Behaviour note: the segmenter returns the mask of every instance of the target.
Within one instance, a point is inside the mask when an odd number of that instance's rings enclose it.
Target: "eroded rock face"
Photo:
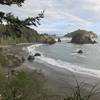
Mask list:
[[[94,37],[92,32],[90,32],[82,30],[78,30],[74,32],[73,33],[73,37],[72,35],[71,43],[82,44],[91,44],[98,43],[96,41],[92,40],[95,36]]]

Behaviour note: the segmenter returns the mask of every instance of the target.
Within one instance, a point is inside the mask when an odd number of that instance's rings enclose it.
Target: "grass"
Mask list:
[[[99,94],[100,94],[100,89],[96,87],[99,85],[97,84],[94,85],[90,87],[89,88],[89,84],[82,82],[79,84],[79,83],[76,79],[76,87],[70,87],[71,91],[72,89],[71,93],[68,93],[64,99],[65,100],[91,100],[92,98],[93,97]],[[88,88],[90,89],[86,90],[88,86]]]
[[[31,72],[23,71],[13,71],[9,72],[12,74],[9,74],[9,78],[7,77],[2,73],[0,73],[0,93],[2,100],[91,100],[93,96],[98,94],[99,93],[99,89],[97,88],[97,84],[93,86],[84,94],[83,92],[84,88],[88,86],[88,84],[86,84],[83,82],[79,84],[77,80],[76,81],[77,84],[76,87],[71,87],[69,88],[73,91],[66,93],[66,96],[57,95],[56,93],[52,92],[52,90],[51,90],[46,87],[45,86],[47,80],[43,73],[40,71],[35,70]]]

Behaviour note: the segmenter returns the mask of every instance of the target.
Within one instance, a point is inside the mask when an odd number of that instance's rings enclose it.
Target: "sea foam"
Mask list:
[[[41,57],[37,57],[38,59],[38,63],[40,59],[40,63],[45,63],[61,68],[63,68],[72,72],[79,73],[79,74],[83,74],[95,77],[100,78],[100,70],[98,70],[86,68],[83,66],[75,65],[68,62],[63,61],[59,59],[58,60],[51,58],[47,57],[44,55],[43,55],[40,51],[41,55]],[[27,47],[27,52],[32,55],[33,55],[37,52],[40,52],[39,51],[36,50],[37,47],[42,46],[42,44],[37,44],[35,45],[34,45]]]

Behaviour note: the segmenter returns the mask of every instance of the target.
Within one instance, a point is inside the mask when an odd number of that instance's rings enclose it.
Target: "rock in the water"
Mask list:
[[[41,54],[39,53],[35,53],[34,57],[35,56],[41,56]]]
[[[58,42],[61,42],[61,40],[62,39],[58,38]]]
[[[32,61],[36,58],[32,55],[29,55],[27,59],[28,61]]]
[[[80,50],[76,53],[82,54],[83,52],[84,51]]]
[[[82,44],[93,44],[98,42],[92,40],[92,38],[96,37],[96,34],[90,31],[80,30],[76,30],[78,31],[75,31],[69,34],[73,34],[72,35],[71,43]]]
[[[91,31],[82,30],[78,29],[80,30],[77,30],[73,32],[65,34],[64,37],[73,37],[77,32],[84,33],[82,34],[87,33],[92,37],[90,38],[97,38],[97,37],[96,33],[95,33]]]

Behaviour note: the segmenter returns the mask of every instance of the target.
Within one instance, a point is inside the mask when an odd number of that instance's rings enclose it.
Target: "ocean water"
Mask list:
[[[37,61],[41,63],[45,63],[50,64],[54,66],[61,67],[59,68],[64,68],[73,72],[84,74],[90,75],[95,77],[99,77],[100,79],[100,42],[99,44],[100,39],[97,39],[98,43],[96,44],[87,44],[81,45],[73,44],[69,43],[65,40],[60,43],[56,43],[52,45],[44,45],[38,46],[34,49],[33,50],[32,52],[39,52],[43,55],[41,57],[37,57],[38,60]],[[82,51],[83,49],[83,54],[77,54],[77,51],[81,49]]]
[[[78,45],[65,42],[67,41],[62,41],[64,42],[53,44],[55,45],[47,45],[41,46],[38,48],[36,49],[41,52],[42,52],[43,55],[47,57],[52,58],[56,60],[60,60],[65,62],[69,62],[69,63],[85,67],[85,68],[96,69],[100,70],[100,43],[96,44],[92,45],[94,44],[90,44]],[[83,54],[77,54],[77,51],[81,49],[83,52]]]

